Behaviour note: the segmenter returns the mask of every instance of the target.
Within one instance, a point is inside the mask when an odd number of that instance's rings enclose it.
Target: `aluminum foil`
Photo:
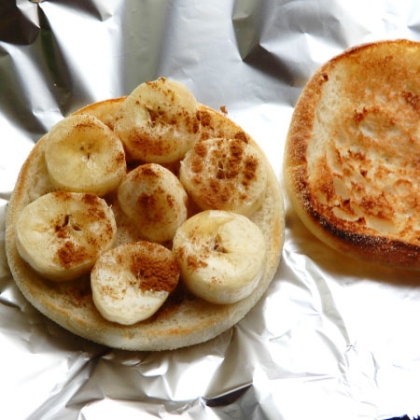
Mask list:
[[[306,81],[321,64],[344,49],[363,42],[391,38],[420,39],[420,10],[417,1],[273,0],[60,0],[5,0],[0,5],[0,417],[10,419],[161,419],[382,419],[407,414],[412,418],[420,414],[420,281],[418,274],[365,266],[336,254],[312,237],[297,218],[285,195],[287,214],[286,240],[280,267],[264,299],[236,326],[210,342],[194,347],[159,353],[126,352],[105,348],[74,336],[37,313],[23,298],[10,275],[4,253],[4,220],[8,200],[21,166],[36,141],[60,118],[88,103],[127,94],[141,82],[165,76],[184,82],[201,102],[216,109],[225,105],[230,117],[250,133],[265,150],[281,182],[284,143],[293,108]]]

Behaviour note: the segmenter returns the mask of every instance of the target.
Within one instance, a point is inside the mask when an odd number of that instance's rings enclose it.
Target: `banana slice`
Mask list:
[[[58,281],[71,280],[89,271],[94,264],[100,252],[107,250],[112,246],[116,238],[116,222],[112,211],[105,201],[96,195],[81,193],[64,192],[60,191],[46,194],[27,205],[20,214],[16,224],[16,238],[18,251],[22,258],[45,278]]]
[[[176,176],[172,172],[158,164],[151,163],[140,165],[129,173],[120,185],[117,192],[119,204],[123,211],[137,226],[143,237],[151,241],[158,242],[164,242],[172,239],[177,229],[187,219],[187,195],[182,185]]]
[[[51,128],[48,137],[45,152],[45,157],[49,175],[54,185],[60,190],[91,193],[103,196],[117,187],[126,173],[125,153],[122,142],[116,136],[111,129],[94,116],[84,114],[68,116]]]
[[[110,321],[126,325],[130,325],[148,318],[154,314],[162,305],[178,283],[180,272],[179,266],[173,253],[162,245],[145,241],[138,242],[121,245],[101,255],[98,259],[91,273],[91,285],[94,304],[103,317]]]
[[[261,205],[264,198],[267,182],[267,173],[266,160],[260,151],[249,143],[240,139],[214,138],[199,142],[189,151],[181,162],[180,173],[180,179],[186,190],[199,207],[204,210],[211,209],[231,211],[248,216],[252,215]]]
[[[199,123],[197,102],[192,94],[183,84],[164,78],[159,79],[139,85],[126,99],[121,108],[121,112],[114,126],[114,130],[124,143],[130,159],[146,162],[169,163],[179,160],[194,144],[198,137]]]
[[[266,249],[265,240],[260,229],[245,216],[230,212],[214,210],[208,210],[197,214],[187,220],[178,230],[173,241],[173,250],[180,264],[182,280],[190,291],[196,295],[212,303],[223,304],[235,303],[250,295],[257,286],[263,273],[266,257]]]

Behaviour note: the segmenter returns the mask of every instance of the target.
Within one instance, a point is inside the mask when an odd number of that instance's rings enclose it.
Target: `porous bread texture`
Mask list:
[[[308,82],[298,101],[292,119],[285,148],[284,175],[288,194],[295,209],[308,228],[322,241],[345,254],[370,262],[413,269],[420,269],[420,185],[418,181],[420,174],[420,43],[404,40],[396,40],[366,44],[348,50],[323,65]]]
[[[277,177],[270,165],[267,165],[268,175],[268,184],[263,205],[251,218],[262,230],[269,250],[263,276],[258,288],[248,297],[235,304],[229,305],[214,305],[191,295],[180,284],[160,310],[149,319],[130,326],[124,326],[107,321],[99,313],[93,304],[88,275],[71,282],[61,283],[46,281],[22,260],[16,249],[14,226],[20,212],[25,205],[54,188],[48,178],[43,153],[45,142],[45,136],[35,146],[22,168],[8,207],[6,234],[6,251],[10,269],[19,288],[30,303],[42,313],[66,329],[82,337],[109,347],[130,350],[152,351],[173,349],[192,345],[212,339],[231,327],[244,317],[265,293],[276,272],[280,260],[284,239],[285,219],[282,196]],[[218,112],[199,104],[204,122],[202,133],[202,138],[228,136],[247,136],[239,127]],[[112,205],[117,221],[118,228],[116,245],[138,239],[138,233],[119,208],[116,199]],[[93,114],[112,127],[112,117],[118,108],[119,103],[125,98],[120,98],[93,104],[78,111]],[[249,139],[257,148],[256,143]]]

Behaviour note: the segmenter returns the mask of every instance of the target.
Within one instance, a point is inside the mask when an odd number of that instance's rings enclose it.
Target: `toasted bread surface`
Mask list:
[[[420,269],[420,214],[418,205],[420,198],[420,123],[420,43],[404,40],[387,41],[360,45],[345,51],[322,66],[307,83],[295,107],[286,143],[284,173],[287,191],[293,205],[305,224],[319,239],[345,254],[371,262],[406,268]]]
[[[90,340],[111,347],[132,350],[148,351],[174,349],[200,343],[213,338],[233,326],[256,304],[266,291],[275,274],[280,260],[284,237],[284,218],[283,199],[276,174],[268,164],[269,180],[264,204],[251,218],[262,230],[266,238],[269,251],[263,278],[259,286],[251,296],[235,304],[229,305],[219,305],[211,304],[192,295],[185,290],[181,283],[164,305],[152,318],[130,326],[125,326],[107,321],[101,316],[93,304],[89,276],[85,276],[71,282],[58,283],[45,280],[21,259],[16,248],[15,224],[21,210],[30,202],[53,189],[48,177],[44,157],[45,135],[35,146],[22,168],[8,207],[6,234],[6,249],[9,265],[15,281],[25,297],[42,313],[71,332]],[[203,122],[202,139],[216,136],[245,137],[256,145],[238,126],[221,114],[200,104],[201,118]],[[90,105],[76,112],[93,114],[112,128],[113,120],[124,97]],[[139,239],[138,233],[119,208],[117,200],[111,196],[107,198],[111,203],[118,225],[117,245]]]

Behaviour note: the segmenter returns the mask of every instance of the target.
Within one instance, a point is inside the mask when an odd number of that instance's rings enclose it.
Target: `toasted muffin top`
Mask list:
[[[398,266],[420,268],[420,214],[418,210],[420,165],[420,82],[420,43],[402,40],[366,44],[350,49],[326,63],[315,73],[304,89],[295,109],[288,135],[284,167],[288,191],[293,203],[306,225],[322,240],[345,253],[367,260]]]

